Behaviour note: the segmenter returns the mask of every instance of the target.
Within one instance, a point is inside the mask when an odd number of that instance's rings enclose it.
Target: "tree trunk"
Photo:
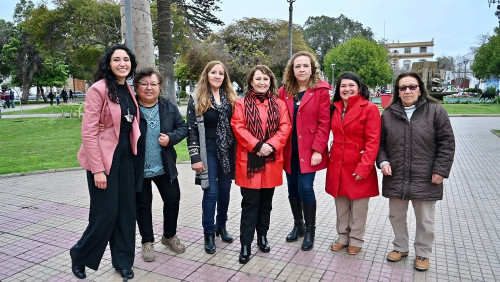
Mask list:
[[[145,67],[155,67],[154,48],[153,41],[152,24],[150,10],[150,4],[148,0],[128,0],[131,2],[132,12],[133,40],[133,48],[138,64],[138,69]],[[121,23],[122,37],[125,42],[126,35],[125,0],[121,0],[120,6],[121,16]]]
[[[176,101],[174,71],[172,33],[171,10],[171,0],[157,0],[158,24],[158,41],[159,63],[159,70],[165,78],[164,92],[161,94],[175,103]]]

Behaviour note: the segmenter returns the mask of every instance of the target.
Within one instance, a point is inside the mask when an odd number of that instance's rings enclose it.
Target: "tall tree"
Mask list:
[[[342,73],[346,71],[356,72],[367,86],[373,87],[386,84],[391,81],[391,66],[390,66],[386,49],[382,45],[378,44],[373,40],[368,40],[360,37],[349,40],[345,43],[339,45],[329,50],[325,57],[323,65],[326,74],[331,78],[332,72],[330,65],[335,62],[335,73],[337,78]]]
[[[16,5],[14,17],[16,25],[11,34],[9,42],[2,47],[2,59],[4,59],[6,63],[12,65],[11,73],[12,79],[14,83],[20,85],[23,91],[21,102],[23,103],[27,103],[29,94],[29,89],[31,88],[34,75],[41,66],[43,61],[40,53],[35,46],[31,44],[32,39],[24,24],[25,21],[31,14],[35,7],[32,1],[28,0],[20,0],[20,2]]]
[[[243,85],[246,76],[251,69],[258,64],[265,64],[269,66],[278,78],[280,78],[288,60],[288,22],[281,20],[270,20],[258,18],[243,18],[228,26],[223,29],[209,40],[216,42],[225,47],[230,56],[230,64],[234,75],[233,79],[240,85]],[[294,25],[293,36],[293,52],[304,50],[313,52],[307,45],[303,39],[300,27]]]
[[[9,43],[10,39],[14,32],[15,28],[13,23],[0,19],[0,83],[4,83],[2,82],[11,75],[12,65],[8,63],[6,59],[2,56],[2,51],[5,45]]]
[[[495,29],[497,30],[497,34],[490,37],[487,42],[481,45],[477,50],[475,54],[474,61],[470,67],[474,74],[474,76],[480,79],[485,79],[493,77],[500,77],[500,34],[499,29]]]
[[[322,65],[324,57],[328,51],[333,47],[346,42],[351,38],[360,37],[368,39],[373,39],[374,34],[369,27],[365,28],[361,23],[352,20],[342,14],[338,17],[331,17],[325,16],[309,17],[304,25],[304,38],[309,45],[318,55],[318,60]]]
[[[138,69],[148,66],[154,66],[155,61],[154,54],[153,35],[151,13],[150,4],[149,0],[129,0],[131,4],[131,10],[132,18],[131,22],[132,26],[133,40],[132,46],[138,63]],[[127,22],[125,4],[126,0],[121,0],[120,4],[121,8],[121,17],[122,15],[121,25],[122,35],[126,38],[127,29],[126,20]]]
[[[159,69],[165,77],[165,88],[164,95],[173,101],[176,101],[175,93],[173,59],[174,61],[174,50],[172,42],[172,21],[171,4],[175,4],[179,8],[179,12],[184,16],[195,34],[201,39],[203,39],[210,34],[211,31],[207,24],[223,25],[222,21],[219,20],[211,13],[220,9],[216,4],[219,0],[194,0],[190,1],[184,0],[157,0],[158,26],[158,41]]]

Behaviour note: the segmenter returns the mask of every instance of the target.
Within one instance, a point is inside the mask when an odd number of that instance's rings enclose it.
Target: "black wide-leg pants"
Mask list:
[[[260,235],[266,236],[270,225],[270,216],[272,208],[272,201],[275,188],[270,188],[254,189],[241,187],[242,200],[241,205],[242,209],[240,227],[240,240],[242,245],[250,245],[253,241],[255,230],[259,236]]]
[[[107,178],[107,189],[100,189],[95,186],[94,177],[91,172],[87,170],[87,176],[90,198],[89,223],[80,240],[71,248],[70,253],[73,265],[84,266],[97,270],[109,241],[113,266],[120,269],[132,269],[135,253],[136,202],[134,168],[133,156],[128,133],[121,133],[119,141],[114,153],[111,170]]]

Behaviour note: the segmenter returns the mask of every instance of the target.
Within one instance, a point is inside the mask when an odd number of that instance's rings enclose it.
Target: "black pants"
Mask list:
[[[133,265],[135,253],[135,227],[136,211],[134,167],[130,141],[127,133],[120,135],[120,139],[114,153],[111,170],[107,178],[107,189],[100,189],[95,186],[94,175],[87,170],[87,177],[90,199],[89,223],[80,240],[70,249],[70,255],[74,264],[97,270],[108,243],[110,244],[112,263],[115,267],[122,269],[130,269]]]
[[[270,225],[270,216],[272,208],[272,201],[275,188],[270,188],[254,189],[241,187],[242,202],[241,205],[242,209],[240,227],[240,240],[242,245],[250,245],[253,241],[255,230],[258,235],[266,235]]]
[[[142,239],[142,243],[149,242],[154,242],[154,238],[152,218],[152,202],[153,198],[152,191],[152,186],[151,182],[155,183],[162,198],[164,203],[163,208],[163,235],[167,238],[173,237],[176,233],[177,223],[179,211],[180,191],[178,179],[170,180],[167,174],[165,174],[152,178],[145,178],[143,181],[142,192],[136,193],[137,213],[137,222]]]

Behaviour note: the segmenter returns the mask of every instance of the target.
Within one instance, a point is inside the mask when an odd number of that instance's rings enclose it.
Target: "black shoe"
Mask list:
[[[80,266],[72,265],[72,271],[75,276],[80,279],[82,279],[86,278],[85,267],[86,266]]]
[[[221,228],[217,228],[216,231],[216,236],[220,236],[222,241],[227,243],[231,243],[233,242],[233,238],[232,237],[227,231],[225,227]]]
[[[251,245],[242,245],[241,250],[239,257],[239,263],[244,264],[245,264],[250,260],[251,252]]]
[[[270,246],[265,235],[262,235],[257,237],[257,244],[262,252],[266,253],[270,252]]]
[[[115,268],[116,270],[120,272],[122,278],[133,279],[134,277],[134,271],[133,273],[132,269],[121,269]]]
[[[214,254],[216,251],[215,238],[215,234],[213,233],[205,233],[204,236],[204,246],[206,253],[210,254]]]
[[[298,237],[303,237],[304,235],[305,228],[304,227],[304,223],[301,219],[300,221],[296,221],[292,230],[287,236],[286,238],[286,242],[294,242],[298,240]]]

